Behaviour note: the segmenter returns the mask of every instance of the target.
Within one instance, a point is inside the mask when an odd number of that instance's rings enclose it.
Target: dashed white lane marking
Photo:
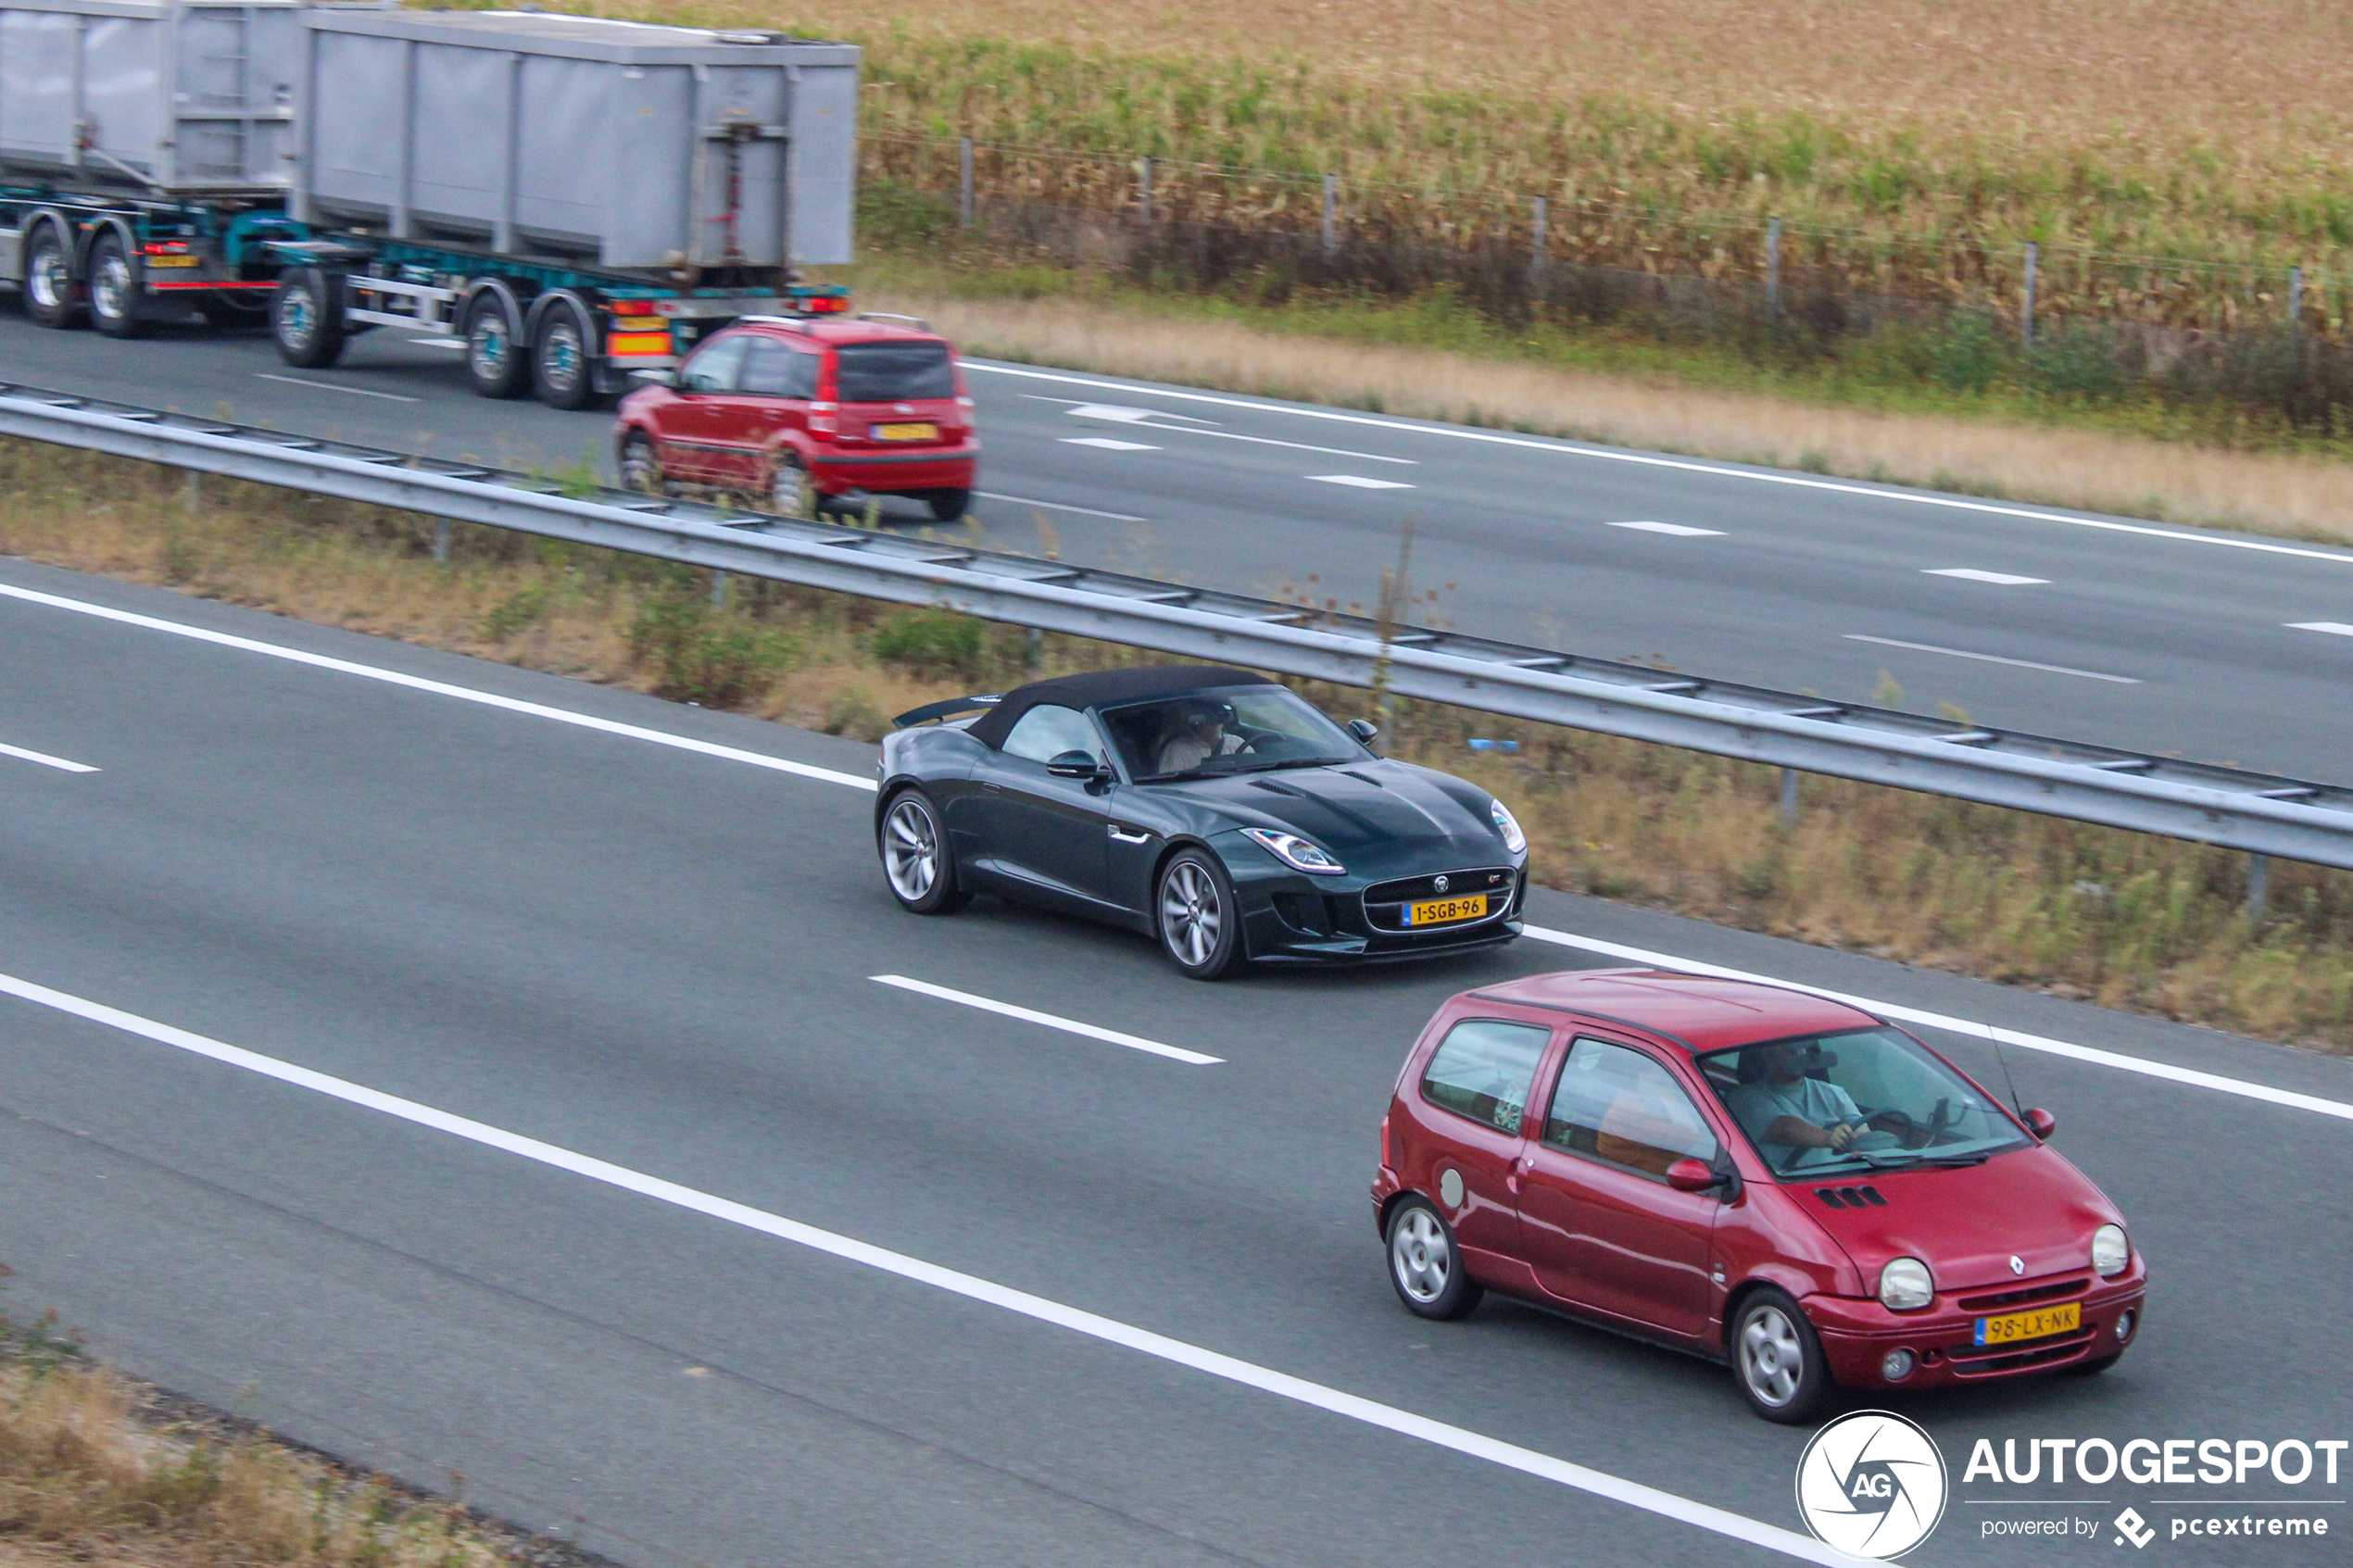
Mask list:
[[[975,491],[975,495],[984,498],[1010,503],[1065,511],[1114,521],[1139,522],[1151,521],[1143,517],[1109,511],[1002,494]]]
[[[1076,445],[1116,451],[1147,451],[1161,450],[1159,446],[1106,437],[1085,436],[1060,438],[1063,444]]]
[[[1624,521],[1606,523],[1611,527],[1679,537],[1722,536],[1723,531],[1655,521]]]
[[[468,345],[464,339],[453,337],[410,337],[403,341],[412,345],[460,350],[467,348]]]
[[[874,779],[560,709],[390,671],[2,583],[0,596],[462,700],[873,793],[879,787]],[[2020,1032],[1993,1028],[1974,1022],[1531,925],[1524,933],[1534,939],[1670,969],[1755,981],[1814,992],[1888,1017],[2208,1089],[2353,1121],[2353,1102],[2338,1101]]]
[[[871,975],[873,982],[889,986],[1085,1037],[1196,1065],[1218,1065],[1226,1060],[1076,1021],[896,974]]]
[[[2010,658],[1858,633],[1847,633],[1845,639],[1879,646],[1924,652],[2118,684],[2144,684],[2140,679]]]
[[[1405,483],[1348,474],[1305,475],[1311,481],[1372,490],[1384,490],[1412,488],[1416,486]]]
[[[2315,622],[2286,623],[2289,629],[2297,629],[2349,636],[2353,636],[2353,623],[2328,621],[2313,621]]]
[[[1997,585],[2047,585],[2051,580],[1969,568],[1948,568],[1944,569],[1922,569],[1925,574]]]
[[[1201,423],[1214,423],[1189,416],[1167,413],[1146,408],[1121,405],[1078,402],[1067,408],[1066,412],[1073,417],[1125,423],[1141,422],[1155,419],[1185,420]],[[1072,403],[1067,399],[1040,397],[1034,395],[1024,395],[1034,400],[1060,403]]]
[[[1387,1432],[1829,1568],[1853,1568],[1855,1561],[1793,1531],[1459,1427],[872,1244],[2,973],[0,993],[217,1062],[698,1214]]]
[[[95,767],[30,749],[0,743],[0,755],[74,773],[90,773],[102,771]]]
[[[0,596],[371,680],[644,742],[872,792],[879,787],[876,780],[649,729],[338,659],[2,583]]]
[[[1890,1019],[2178,1083],[2347,1120],[2353,1120],[2353,1104],[2088,1047],[1830,989],[1529,924],[1523,935],[1540,941],[1677,972],[1768,984],[1839,1001]]]
[[[1884,487],[1636,452],[1581,445],[1570,442],[1436,424],[1416,424],[1399,420],[1305,406],[1291,406],[1152,385],[1130,385],[1102,379],[968,359],[961,361],[968,370],[1082,387],[1215,406],[1549,453],[1556,456],[1610,461],[1938,508],[2353,566],[2353,553],[2313,548],[2209,532],[2186,531],[2003,505],[1930,492]]]
[[[418,397],[273,373],[255,372],[257,379],[380,399],[415,403],[422,400]]]

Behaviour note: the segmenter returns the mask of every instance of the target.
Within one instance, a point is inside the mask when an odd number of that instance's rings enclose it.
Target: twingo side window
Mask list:
[[[1517,1133],[1536,1070],[1551,1035],[1548,1029],[1528,1024],[1485,1020],[1467,1020],[1454,1025],[1430,1058],[1420,1086],[1426,1100],[1505,1133]]]
[[[746,356],[738,388],[746,394],[800,399],[814,398],[818,375],[819,355],[799,351],[777,338],[754,337]]]
[[[1665,1068],[1642,1051],[1581,1035],[1572,1043],[1544,1122],[1542,1141],[1554,1147],[1659,1179],[1677,1160],[1692,1158],[1712,1165],[1719,1151],[1718,1142],[1693,1103]]]
[[[747,346],[746,336],[737,335],[719,339],[705,346],[689,359],[680,374],[677,384],[682,391],[702,393],[721,393],[734,390]]]
[[[1063,707],[1048,705],[1032,708],[1013,726],[1000,749],[1006,754],[1043,764],[1068,751],[1082,751],[1092,757],[1101,755],[1101,744],[1092,723],[1081,712]]]

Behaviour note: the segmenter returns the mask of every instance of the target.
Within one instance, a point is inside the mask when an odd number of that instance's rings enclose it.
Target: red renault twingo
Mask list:
[[[1807,1421],[1836,1386],[1876,1392],[2109,1366],[2133,1340],[2141,1319],[2146,1271],[2114,1204],[2045,1142],[2056,1123],[2041,1110],[2012,1116],[1994,1096],[1908,1034],[1847,1005],[1770,985],[1646,971],[1591,971],[1537,976],[1456,996],[1439,1010],[1409,1056],[1380,1128],[1380,1163],[1372,1194],[1395,1288],[1409,1311],[1432,1319],[1465,1315],[1489,1288],[1730,1362],[1743,1396],[1767,1420]]]

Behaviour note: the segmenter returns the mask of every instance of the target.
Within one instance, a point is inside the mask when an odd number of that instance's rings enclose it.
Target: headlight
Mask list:
[[[1904,1257],[1892,1261],[1882,1269],[1879,1293],[1881,1302],[1889,1309],[1899,1311],[1915,1310],[1931,1305],[1935,1292],[1928,1266],[1918,1258]]]
[[[2130,1248],[2126,1232],[2117,1224],[2103,1224],[2094,1234],[2091,1244],[2091,1261],[2096,1272],[2104,1277],[2113,1276],[2124,1271],[2130,1261]]]
[[[1491,817],[1502,837],[1508,851],[1516,854],[1526,850],[1528,842],[1525,834],[1510,810],[1499,800],[1491,800]]]
[[[1301,836],[1288,833],[1253,827],[1241,830],[1246,835],[1292,868],[1311,874],[1325,875],[1343,874],[1344,867],[1322,847]]]

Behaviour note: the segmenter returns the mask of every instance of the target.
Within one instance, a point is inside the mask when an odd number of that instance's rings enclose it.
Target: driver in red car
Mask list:
[[[1741,1054],[1739,1085],[1723,1096],[1727,1105],[1756,1142],[1797,1149],[1822,1148],[1843,1153],[1869,1124],[1851,1097],[1837,1085],[1806,1074],[1807,1057],[1797,1044],[1784,1042],[1757,1046]]]

